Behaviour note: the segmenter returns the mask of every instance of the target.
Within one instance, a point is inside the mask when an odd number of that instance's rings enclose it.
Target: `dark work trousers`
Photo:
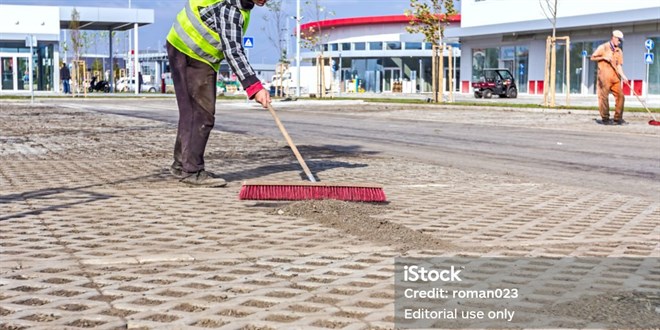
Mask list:
[[[179,118],[177,134],[174,150],[174,157],[175,165],[181,164],[184,172],[193,173],[204,169],[204,153],[210,133],[214,126],[215,116],[216,80],[218,74],[210,65],[187,56],[167,42],[167,48],[176,98],[179,110]]]

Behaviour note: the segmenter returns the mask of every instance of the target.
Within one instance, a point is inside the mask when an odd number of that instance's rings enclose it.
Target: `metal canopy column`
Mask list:
[[[113,93],[115,92],[114,73],[114,67],[113,46],[113,30],[111,27],[109,30],[109,50],[110,68],[109,81],[108,83],[110,84],[111,88],[110,92]]]
[[[139,71],[138,40],[138,23],[134,23],[134,67],[133,74],[135,86],[135,93],[136,95],[140,93],[139,88],[139,78],[138,80],[139,75],[138,71]]]

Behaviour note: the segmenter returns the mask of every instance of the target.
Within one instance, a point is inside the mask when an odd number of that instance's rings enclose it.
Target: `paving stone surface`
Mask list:
[[[323,174],[341,181],[382,183],[390,201],[368,219],[394,224],[448,244],[445,251],[425,247],[422,241],[403,250],[389,241],[318,221],[313,217],[297,217],[283,211],[292,203],[239,201],[237,197],[243,179],[292,180],[299,176],[298,165],[289,150],[276,141],[214,131],[207,149],[207,168],[218,171],[230,183],[223,189],[189,188],[168,175],[175,128],[167,123],[53,106],[32,106],[0,103],[0,325],[0,329],[175,329],[186,328],[253,329],[390,329],[394,327],[394,258],[398,256],[566,256],[658,258],[660,249],[660,201],[522,180],[515,177],[463,172],[459,169],[373,156],[325,153],[302,145]],[[640,275],[650,292],[660,292],[660,271]],[[618,281],[603,284],[603,291],[618,289],[631,273],[622,270]],[[551,293],[539,291],[537,299],[553,299]]]

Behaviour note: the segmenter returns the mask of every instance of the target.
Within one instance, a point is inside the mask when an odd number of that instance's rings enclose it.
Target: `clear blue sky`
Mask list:
[[[176,15],[183,7],[187,0],[131,0],[131,6],[135,8],[146,8],[153,9],[155,13],[155,23],[146,27],[140,28],[139,40],[141,49],[156,49],[159,44],[163,44],[167,33]],[[335,14],[327,18],[337,18],[403,14],[405,10],[409,8],[409,0],[319,0],[319,4]],[[255,36],[255,48],[250,51],[250,58],[253,63],[276,63],[277,56],[272,50],[272,46],[265,36],[259,36],[262,32],[263,22],[262,17],[269,13],[265,7],[257,7],[253,10],[251,23],[247,34]],[[1,0],[2,4],[68,6],[104,7],[128,7],[129,0]],[[296,6],[296,0],[284,0],[284,11],[294,17]],[[303,23],[311,20],[304,17],[309,7],[305,8],[305,0],[300,0],[303,8]],[[290,28],[295,29],[294,21],[291,19]],[[293,48],[294,37],[291,37]]]

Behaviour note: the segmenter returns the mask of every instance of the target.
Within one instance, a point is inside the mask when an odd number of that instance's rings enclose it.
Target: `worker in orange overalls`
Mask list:
[[[597,91],[601,120],[596,122],[607,125],[611,124],[620,125],[626,122],[622,119],[624,104],[624,96],[622,90],[621,79],[625,83],[629,82],[623,71],[623,53],[621,49],[623,41],[623,33],[619,30],[613,30],[610,41],[603,44],[598,47],[591,56],[591,60],[598,63]],[[614,120],[610,123],[609,114],[609,93],[613,94],[615,98],[615,109]]]

